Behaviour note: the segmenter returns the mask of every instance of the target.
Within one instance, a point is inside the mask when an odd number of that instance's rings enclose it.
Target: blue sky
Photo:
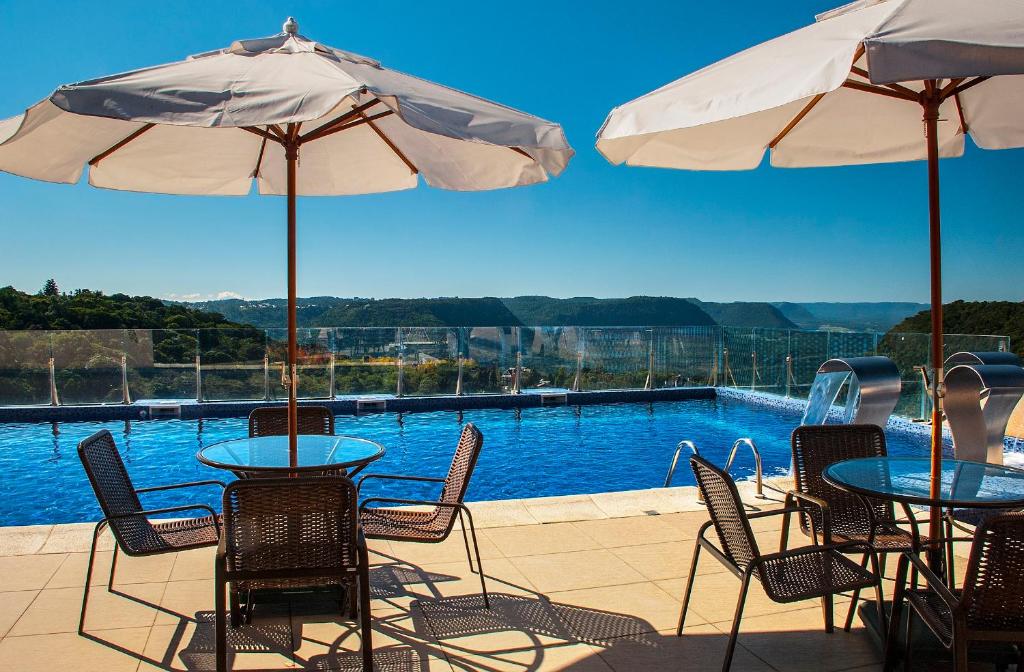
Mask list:
[[[577,155],[561,177],[543,185],[486,193],[454,193],[426,188],[381,195],[299,200],[299,294],[384,297],[515,295],[523,294],[625,296],[638,294],[696,296],[708,300],[927,300],[927,198],[924,163],[842,168],[709,173],[613,167],[593,149],[595,133],[610,108],[752,44],[803,25],[840,0],[796,0],[788,2],[554,2],[340,2],[150,3],[73,3],[0,0],[0,20],[6,28],[0,117],[13,116],[65,83],[169,61],[229,44],[232,40],[277,33],[286,15],[295,15],[307,37],[379,59],[383,64],[499,101],[563,124]],[[275,197],[222,198],[143,195],[39,183],[0,173],[0,284],[35,291],[51,276],[65,289],[81,287],[167,297],[282,296],[285,290],[285,200]],[[1021,150],[985,152],[969,145],[966,157],[942,162],[946,298],[1022,300]]]

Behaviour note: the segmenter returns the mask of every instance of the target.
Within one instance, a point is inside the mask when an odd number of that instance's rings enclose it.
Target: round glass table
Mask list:
[[[373,441],[349,436],[319,435],[298,435],[297,440],[297,463],[293,467],[289,460],[289,442],[287,436],[266,436],[236,439],[211,444],[198,452],[197,459],[202,463],[215,468],[230,470],[240,477],[298,474],[328,474],[345,473],[352,476],[384,455],[385,447]]]
[[[930,459],[926,457],[868,457],[837,462],[827,467],[822,474],[824,480],[835,487],[866,497],[916,505],[979,509],[988,508],[1024,508],[1024,470],[1012,467],[960,460],[944,459],[942,463],[940,493],[937,499],[930,497]]]

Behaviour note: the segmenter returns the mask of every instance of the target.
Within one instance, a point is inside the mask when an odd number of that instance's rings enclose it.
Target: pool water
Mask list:
[[[496,409],[336,417],[336,432],[372,439],[384,445],[388,452],[367,471],[444,477],[464,421],[476,423],[486,440],[466,499],[473,501],[606,492],[661,487],[677,442],[691,438],[706,457],[722,465],[735,438],[752,436],[761,451],[765,475],[786,473],[790,460],[789,435],[800,420],[799,413],[722,399],[537,408],[516,410]],[[79,423],[0,424],[0,526],[95,521],[101,515],[76,452],[77,443],[99,429],[106,428],[114,435],[136,487],[205,479],[231,480],[232,474],[198,464],[194,454],[204,445],[247,435],[246,418]],[[199,501],[219,506],[217,491],[209,488],[144,495],[143,504],[151,508]],[[366,487],[363,494],[421,498],[436,492],[436,486],[379,482]],[[889,454],[924,455],[927,451],[927,437],[891,431],[888,435]],[[742,447],[732,471],[738,479],[754,474],[751,453]],[[682,459],[672,485],[693,485],[693,475]]]

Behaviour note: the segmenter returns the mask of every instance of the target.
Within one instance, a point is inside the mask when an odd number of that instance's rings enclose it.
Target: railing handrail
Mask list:
[[[723,470],[728,473],[732,466],[740,445],[746,445],[750,447],[755,461],[755,469],[756,497],[760,499],[767,498],[763,493],[763,470],[761,456],[755,442],[750,437],[741,437],[734,442]],[[701,456],[695,443],[691,440],[684,439],[677,444],[666,477],[663,487],[670,487],[677,467],[680,454],[683,448],[689,448],[693,455]],[[697,503],[704,503],[698,488],[697,497]]]

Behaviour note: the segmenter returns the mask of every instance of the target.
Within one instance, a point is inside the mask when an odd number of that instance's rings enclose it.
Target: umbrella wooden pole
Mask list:
[[[935,82],[926,82],[925,95],[922,102],[927,143],[929,204],[931,335],[931,360],[934,371],[932,386],[931,468],[930,495],[933,500],[939,497],[941,484],[943,437],[942,406],[943,357],[943,317],[941,263],[941,237],[939,183],[939,157],[937,127],[941,95]],[[931,507],[929,521],[929,537],[936,540],[941,536],[941,507]],[[941,568],[942,560],[939,546],[931,546],[928,553],[929,563],[933,568]]]
[[[289,461],[292,467],[297,466],[297,317],[296,240],[296,178],[298,143],[284,143],[287,166],[287,208],[288,230],[287,237],[288,259],[288,362],[289,371],[288,386],[288,415]]]

